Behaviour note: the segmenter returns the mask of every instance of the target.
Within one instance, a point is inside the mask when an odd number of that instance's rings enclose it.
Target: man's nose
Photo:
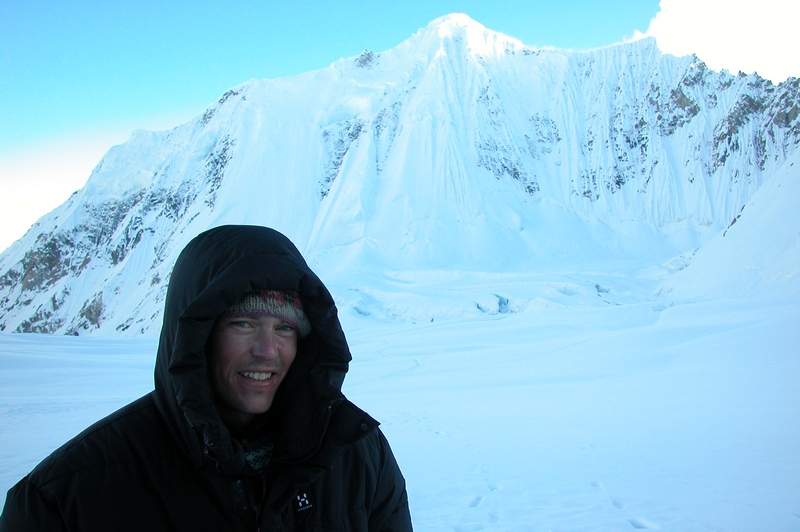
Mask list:
[[[255,356],[261,358],[276,358],[278,353],[277,350],[277,338],[274,331],[270,328],[261,328],[255,338],[250,352]]]

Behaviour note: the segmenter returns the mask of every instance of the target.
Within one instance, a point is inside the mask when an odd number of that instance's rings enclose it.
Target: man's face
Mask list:
[[[279,318],[261,315],[218,317],[206,346],[206,353],[210,378],[217,408],[223,420],[229,425],[236,427],[245,427],[258,414],[266,412],[271,406],[275,394],[296,356],[298,332],[292,325]]]

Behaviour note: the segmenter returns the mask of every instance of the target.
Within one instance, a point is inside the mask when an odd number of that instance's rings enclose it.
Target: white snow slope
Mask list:
[[[698,58],[661,55],[651,39],[585,52],[528,48],[517,40],[491,31],[462,14],[439,18],[394,49],[339,61],[326,69],[286,79],[250,81],[229,91],[198,118],[167,132],[136,132],[128,143],[110,149],[84,187],[0,256],[0,330],[26,332],[156,334],[170,268],[186,241],[204,229],[224,223],[250,223],[273,226],[291,238],[324,278],[348,291],[365,282],[352,272],[368,272],[379,281],[386,272],[443,271],[504,273],[568,271],[582,264],[613,272],[622,263],[653,267],[695,249],[724,228],[795,151],[800,140],[799,87],[795,78],[776,86],[758,77],[711,72]],[[475,311],[475,301],[457,302],[444,299],[435,301],[443,315]],[[543,293],[543,305],[559,302]]]
[[[706,297],[719,298],[734,295],[745,296],[770,295],[800,300],[800,240],[800,216],[797,209],[800,204],[800,152],[795,152],[770,181],[766,182],[733,220],[730,226],[697,251],[691,266],[666,283],[660,291],[673,297]]]
[[[649,303],[593,307],[570,307],[494,315],[486,320],[462,317],[412,323],[365,317],[351,309],[342,315],[354,357],[344,392],[381,422],[407,480],[414,526],[416,531],[630,531],[638,529],[669,531],[794,531],[800,529],[800,361],[798,357],[800,306],[797,302],[741,299],[656,307]],[[51,451],[97,419],[151,389],[156,340],[0,333],[0,492],[8,489]]]

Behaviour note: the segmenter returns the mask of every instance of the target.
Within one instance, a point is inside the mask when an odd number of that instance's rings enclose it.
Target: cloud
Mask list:
[[[792,0],[660,0],[660,11],[651,22],[645,36],[655,37],[661,51],[675,55],[686,55],[694,53],[710,67],[715,70],[726,69],[733,73],[740,71],[747,73],[755,72],[776,83],[783,81],[789,76],[800,77],[800,40],[797,26],[800,19],[800,2]]]

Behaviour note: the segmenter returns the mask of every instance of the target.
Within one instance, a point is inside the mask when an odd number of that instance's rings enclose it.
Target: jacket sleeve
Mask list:
[[[405,480],[394,457],[388,442],[382,432],[378,428],[379,466],[377,484],[369,519],[369,532],[412,532],[412,527],[406,489]]]
[[[0,517],[0,532],[65,532],[66,528],[57,507],[44,499],[37,488],[25,477],[8,491],[2,515]]]

